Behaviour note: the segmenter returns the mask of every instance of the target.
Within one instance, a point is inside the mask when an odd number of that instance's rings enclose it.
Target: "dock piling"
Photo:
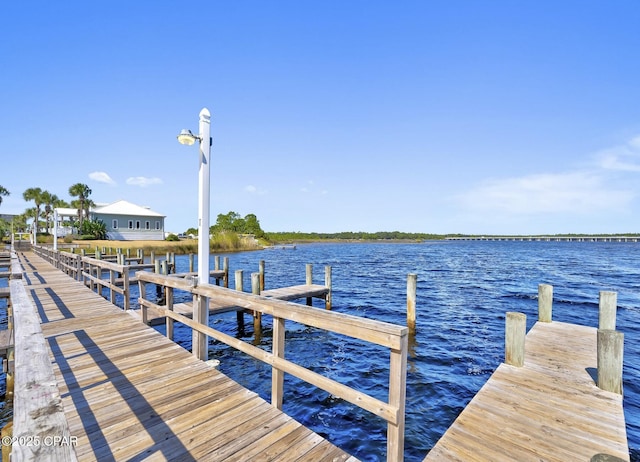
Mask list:
[[[306,284],[308,285],[312,285],[313,283],[313,265],[311,264],[306,264]],[[307,306],[312,306],[312,297],[308,297],[307,296],[306,301]]]
[[[256,295],[260,295],[261,291],[261,277],[260,273],[252,273],[251,276],[252,294]],[[259,332],[261,332],[261,317],[262,313],[258,311],[253,311],[254,323],[254,333],[257,337]]]
[[[265,261],[260,259],[259,264],[259,274],[260,292],[264,291],[265,289]]]
[[[329,265],[325,265],[325,285],[329,290],[325,297],[325,309],[330,310],[332,309],[332,267]]]
[[[416,330],[416,303],[417,281],[417,274],[409,273],[407,277],[407,325],[410,334],[414,335]]]
[[[617,292],[601,291],[599,294],[599,329],[608,330],[615,330],[616,326]]]
[[[506,315],[505,340],[505,363],[512,366],[521,367],[524,365],[525,351],[526,324],[526,314],[515,312],[507,312]]]
[[[603,390],[623,395],[623,384],[622,380],[623,358],[624,334],[613,330],[605,329],[598,329],[597,334],[597,386]]]
[[[243,293],[243,270],[240,269],[235,271],[235,290]],[[244,332],[244,310],[238,310],[236,313],[237,317],[238,331],[242,333]]]
[[[553,291],[553,286],[548,284],[539,284],[538,289],[538,321],[543,322],[552,322],[552,313]]]

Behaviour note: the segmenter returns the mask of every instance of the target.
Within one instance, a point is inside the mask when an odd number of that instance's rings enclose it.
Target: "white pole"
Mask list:
[[[210,112],[204,107],[200,112],[199,127],[199,155],[200,159],[199,174],[198,238],[198,284],[209,284],[209,231],[210,199],[210,155],[211,151],[210,130]],[[192,334],[192,354],[202,360],[208,360],[208,341],[206,335],[193,329]],[[193,320],[208,326],[208,298],[203,296],[194,296]]]
[[[54,220],[53,245],[53,250],[57,252],[57,239],[58,221],[58,217],[57,208],[54,208]]]
[[[199,231],[198,248],[198,279],[200,284],[207,284],[209,281],[209,242],[210,187],[210,155],[211,151],[210,132],[210,113],[207,108],[203,108],[200,113],[199,126],[200,146],[199,185],[198,233]]]

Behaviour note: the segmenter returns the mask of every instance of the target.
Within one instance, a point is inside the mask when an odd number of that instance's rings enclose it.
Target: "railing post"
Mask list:
[[[599,329],[606,330],[615,330],[616,326],[617,292],[600,291],[599,296]]]
[[[526,324],[526,315],[522,313],[512,312],[507,312],[506,315],[505,340],[505,363],[512,366],[521,367],[524,365],[525,351]]]
[[[78,255],[75,255],[75,278],[78,282],[82,280],[82,257],[79,253]]]
[[[146,282],[142,280],[138,280],[139,291],[140,297],[141,300],[145,300],[146,294]],[[140,301],[141,319],[141,321],[145,324],[147,324],[147,309],[146,304],[142,301]]]
[[[553,286],[546,284],[539,284],[538,289],[538,320],[541,322],[552,322],[552,312],[553,290]]]
[[[122,273],[123,281],[123,288],[124,306],[124,310],[130,310],[130,282],[129,269],[125,266]]]
[[[407,326],[411,335],[415,335],[416,329],[416,303],[417,281],[417,274],[409,273],[407,277]]]
[[[197,329],[192,329],[192,352],[195,357],[201,360],[206,361],[208,358],[208,350],[207,335],[196,330]],[[208,299],[206,296],[198,295],[194,295],[193,306],[193,320],[203,325],[208,325]]]
[[[597,386],[601,389],[619,394],[623,394],[623,380],[622,382],[623,362],[624,334],[613,330],[598,329],[597,336]]]
[[[272,352],[273,356],[280,358],[285,358],[285,319],[273,316],[273,339]],[[272,388],[271,405],[282,411],[284,387],[284,372],[272,366]]]
[[[387,427],[387,461],[399,462],[403,460],[404,450],[405,415],[407,359],[408,349],[408,336],[404,335],[399,339],[401,340],[400,349],[396,350],[392,349],[390,355],[389,396],[389,404],[397,409],[397,424],[388,422]]]
[[[109,278],[110,284],[109,288],[110,298],[110,302],[115,305],[116,303],[115,296],[115,292],[114,288],[116,284],[116,274],[117,272],[111,269],[109,271]]]
[[[165,287],[166,309],[173,312],[174,294],[174,289],[171,287]],[[168,316],[166,318],[166,337],[173,341],[174,331],[174,319]]]
[[[228,289],[229,281],[229,257],[224,257],[223,262],[224,280],[224,287]]]

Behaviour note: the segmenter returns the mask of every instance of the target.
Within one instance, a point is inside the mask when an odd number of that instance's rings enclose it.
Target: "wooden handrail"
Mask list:
[[[408,328],[392,324],[251,294],[209,284],[193,285],[194,280],[145,272],[137,272],[136,277],[140,285],[140,303],[144,321],[147,308],[154,308],[162,311],[167,318],[180,322],[205,335],[209,336],[270,365],[272,369],[272,406],[282,409],[283,373],[288,373],[376,415],[387,421],[387,461],[399,461],[403,459],[404,444],[406,382],[406,366],[408,346]],[[389,401],[385,402],[308,369],[284,358],[284,320],[288,320],[387,347],[390,351]],[[221,303],[273,316],[274,328],[272,352],[269,352],[173,311],[173,301],[162,306],[145,299],[145,283],[151,283],[188,292],[194,295],[194,306],[198,297],[212,298]]]

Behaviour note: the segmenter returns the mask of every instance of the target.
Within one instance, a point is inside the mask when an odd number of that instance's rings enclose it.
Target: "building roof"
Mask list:
[[[124,200],[120,200],[101,207],[97,207],[90,211],[94,214],[125,215],[159,217],[165,217],[165,215],[152,211],[149,207],[145,207],[133,204]]]
[[[57,207],[54,209],[56,210],[59,217],[68,217],[72,216],[74,217],[78,215],[78,210],[73,208],[69,208]]]

